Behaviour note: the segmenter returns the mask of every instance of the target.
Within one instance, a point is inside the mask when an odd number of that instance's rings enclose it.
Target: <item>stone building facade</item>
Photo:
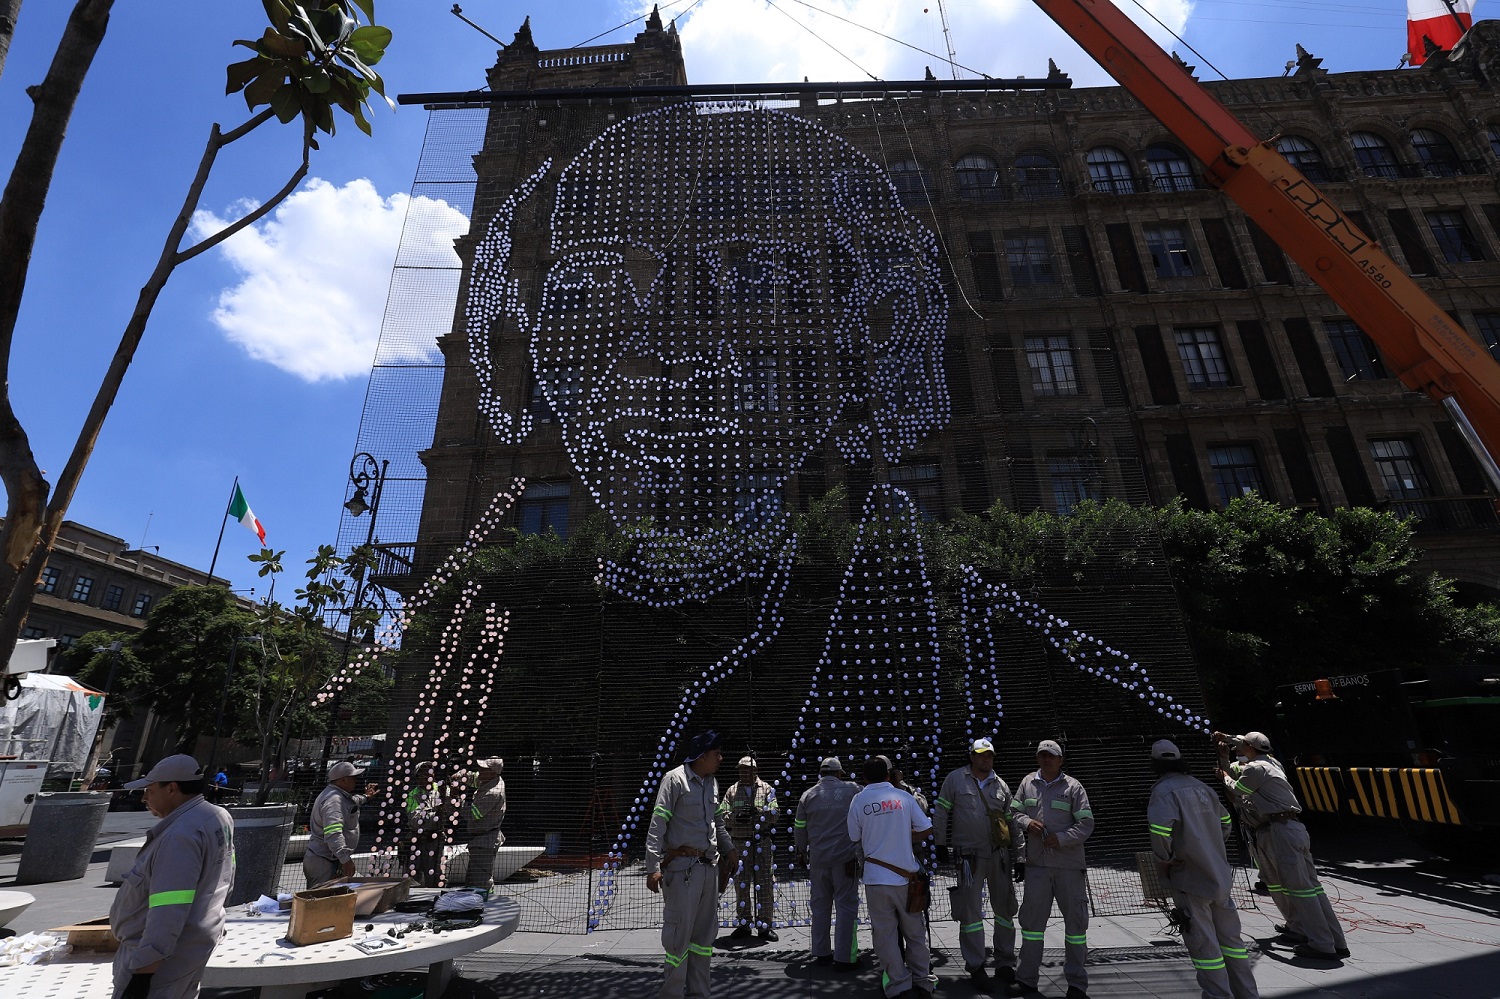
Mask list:
[[[907,210],[935,234],[950,311],[945,352],[952,419],[897,466],[846,458],[830,443],[785,484],[785,502],[798,506],[841,484],[856,503],[872,480],[898,480],[931,517],[985,509],[993,503],[1059,512],[1088,497],[1215,507],[1251,489],[1279,503],[1325,512],[1347,505],[1387,506],[1416,516],[1429,565],[1477,596],[1500,596],[1500,540],[1494,506],[1475,463],[1440,407],[1396,381],[1371,339],[1227,199],[1198,180],[1203,168],[1120,87],[781,101],[776,107],[824,126],[882,166]],[[1266,135],[1478,339],[1500,357],[1500,104],[1482,72],[1435,60],[1422,70],[1327,73],[1306,53],[1289,76],[1207,84],[1257,134]],[[476,357],[464,329],[467,274],[453,334],[441,338],[443,385],[432,446],[422,454],[428,485],[416,540],[415,577],[464,537],[498,490],[518,474],[530,484],[510,514],[519,529],[567,532],[596,506],[576,481],[549,401],[537,389],[526,338],[509,317],[496,322],[490,356]],[[510,257],[517,301],[534,309],[555,253],[546,231],[561,169],[609,126],[662,103],[612,98],[499,103],[489,112],[471,226],[458,251],[469,262],[490,219],[545,162],[551,164],[516,213]],[[632,44],[539,52],[525,27],[489,72],[490,90],[508,92],[686,83],[679,36],[654,18]],[[498,440],[481,400],[484,379],[521,434]]]

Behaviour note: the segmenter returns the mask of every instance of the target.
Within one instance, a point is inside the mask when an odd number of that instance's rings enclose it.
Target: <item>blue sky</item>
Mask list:
[[[374,139],[341,120],[338,136],[323,140],[302,193],[259,235],[244,234],[179,269],[163,296],[71,508],[70,518],[206,569],[234,476],[268,530],[268,542],[296,565],[335,535],[399,227],[427,121],[420,107],[373,113]],[[265,23],[255,0],[123,0],[117,7],[70,127],[34,254],[10,372],[11,390],[43,469],[59,471],[139,289],[153,264],[214,121],[229,127],[248,117],[242,98],[223,96],[224,65],[245,57],[230,41],[259,35]],[[936,0],[680,0],[666,14],[692,10],[679,23],[691,80],[914,79],[937,61],[828,16],[830,11],[935,53],[944,50]],[[1210,80],[1209,61],[1230,77],[1280,76],[1299,41],[1335,72],[1395,67],[1406,42],[1402,2],[1315,3],[1292,0],[1151,0],[1151,10],[1203,54],[1186,56]],[[449,13],[452,0],[380,0],[376,13],[396,36],[381,69],[391,93],[475,89],[496,55],[493,43]],[[1081,85],[1104,85],[1108,80],[1046,17],[1025,0],[956,0],[947,6],[959,63],[998,76],[1044,76],[1049,55]],[[23,88],[41,81],[71,4],[62,0],[26,0],[0,86],[0,166],[8,172],[31,112]],[[541,48],[568,48],[640,14],[644,7],[607,0],[559,0],[533,9],[502,0],[468,0],[464,14],[507,41],[528,12]],[[279,188],[296,164],[295,130],[269,127],[224,152],[201,209],[221,218]],[[263,597],[266,589],[244,557],[259,547],[251,534],[231,523],[216,571]],[[596,42],[628,41],[638,25]]]

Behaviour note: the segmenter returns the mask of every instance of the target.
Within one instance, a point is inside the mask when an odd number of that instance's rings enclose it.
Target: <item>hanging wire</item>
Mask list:
[[[644,13],[569,47],[571,48],[579,48],[622,29],[643,21],[648,17],[650,13]],[[672,0],[672,2],[657,8],[659,14],[661,10],[668,10],[687,1],[685,0]],[[684,17],[704,1],[702,0],[693,0],[692,4],[679,15]]]
[[[806,31],[823,44],[829,48],[871,79],[880,83],[880,78],[858,63],[855,59],[821,36],[809,26],[799,21],[789,13],[777,6],[774,0],[767,0],[768,5]]]

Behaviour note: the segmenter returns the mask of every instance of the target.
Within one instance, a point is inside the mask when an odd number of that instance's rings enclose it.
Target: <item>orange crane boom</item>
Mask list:
[[[1314,185],[1266,141],[1259,138],[1109,0],[1033,0],[1207,167],[1206,180],[1234,200],[1378,345],[1390,367],[1405,384],[1442,402],[1475,452],[1494,492],[1500,495],[1500,471],[1491,454],[1500,447],[1500,364]]]

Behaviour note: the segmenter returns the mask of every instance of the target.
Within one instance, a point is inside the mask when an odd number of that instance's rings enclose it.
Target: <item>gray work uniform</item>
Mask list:
[[[234,879],[233,821],[226,811],[197,796],[182,803],[148,832],[144,845],[118,890],[109,913],[110,928],[121,943],[113,959],[114,993],[118,993],[139,968],[161,961],[152,979],[149,995],[154,999],[189,999],[199,994],[199,981],[212,951],[222,937],[225,914],[224,904]]]
[[[1211,787],[1185,773],[1166,773],[1152,787],[1147,810],[1153,854],[1167,866],[1163,877],[1172,892],[1174,903],[1187,914],[1188,922],[1181,937],[1194,967],[1203,999],[1260,999],[1249,958],[1242,936],[1239,916],[1231,897],[1233,877],[1224,846],[1231,833],[1232,820]]]
[[[873,861],[880,860],[910,874],[920,870],[914,854],[912,834],[930,829],[932,824],[912,795],[885,782],[867,784],[850,802],[847,818],[847,830],[851,841],[857,842],[865,857],[863,875],[873,948],[882,970],[881,986],[886,997],[912,993],[913,988],[931,993],[937,981],[931,973],[931,957],[924,912],[907,913],[908,882],[901,874]]]
[[[1253,832],[1258,865],[1272,897],[1285,899],[1289,925],[1307,938],[1309,947],[1328,954],[1347,948],[1342,927],[1318,877],[1306,828],[1298,817],[1302,809],[1281,767],[1274,759],[1262,757],[1244,764],[1232,763],[1224,782]]]
[[[997,967],[1015,967],[1015,919],[1017,907],[1011,870],[1010,849],[995,843],[996,822],[1011,823],[1012,796],[1008,785],[993,771],[982,782],[967,765],[948,774],[935,802],[934,829],[937,845],[951,847],[959,874],[952,896],[953,915],[959,924],[960,950],[967,970],[985,967],[986,945],[982,895],[987,888],[994,916],[993,945]]]
[[[858,786],[834,776],[821,776],[817,784],[805,791],[798,801],[793,825],[795,851],[807,855],[810,883],[811,941],[810,953],[814,958],[829,957],[844,963],[856,963],[858,955],[857,927],[859,902],[857,874],[847,869],[856,856],[856,848],[848,834],[847,823],[849,803],[858,792]]]
[[[1022,779],[1014,794],[1017,835],[1024,840],[1026,871],[1023,900],[1019,912],[1022,942],[1016,975],[1018,982],[1036,985],[1042,955],[1045,930],[1055,898],[1064,922],[1064,973],[1068,985],[1087,992],[1086,954],[1089,911],[1084,843],[1093,831],[1094,819],[1086,792],[1080,783],[1064,773],[1048,784],[1037,771]],[[1059,839],[1058,847],[1046,847],[1042,835],[1027,835],[1027,829],[1036,824]]]
[[[351,862],[358,847],[360,807],[366,799],[361,795],[353,795],[330,783],[315,800],[309,820],[309,841],[304,855],[303,866],[308,888],[312,888],[339,877],[342,864]]]
[[[757,777],[749,782],[736,782],[725,792],[719,808],[724,814],[725,824],[740,853],[740,867],[734,877],[736,893],[735,925],[771,929],[774,922],[774,879],[772,827],[779,808],[774,789],[768,782]],[[755,909],[752,914],[750,897],[753,889],[756,897]]]
[[[647,835],[645,864],[646,874],[662,873],[663,916],[662,939],[666,974],[659,994],[662,999],[706,999],[710,994],[709,964],[718,926],[718,865],[721,852],[727,856],[735,849],[718,808],[718,792],[715,778],[695,774],[687,763],[668,772],[660,782]]]
[[[493,871],[498,848],[505,840],[500,828],[506,813],[506,787],[498,772],[493,778],[477,786],[470,800],[466,817],[468,831],[474,836],[468,844],[469,862],[466,885],[487,888],[493,885]]]

